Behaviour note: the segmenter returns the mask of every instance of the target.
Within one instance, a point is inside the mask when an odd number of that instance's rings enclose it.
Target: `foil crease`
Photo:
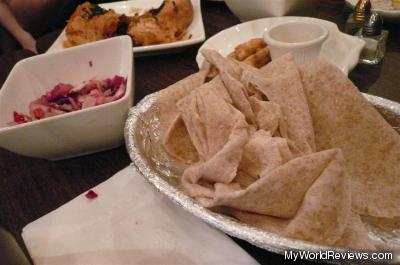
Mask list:
[[[143,177],[159,191],[164,194],[175,203],[212,226],[231,236],[244,240],[260,248],[282,255],[287,251],[296,251],[300,250],[317,252],[322,251],[333,251],[341,253],[350,251],[350,249],[314,244],[309,242],[287,238],[246,224],[224,214],[214,212],[202,206],[193,199],[183,193],[179,187],[178,176],[184,171],[184,166],[175,164],[163,150],[159,127],[159,111],[156,104],[157,92],[147,96],[136,105],[130,109],[124,130],[126,147],[134,166],[142,173]],[[375,225],[375,221],[367,218],[363,218],[369,233],[370,237],[379,248],[379,251],[389,251],[393,253],[393,259],[389,261],[369,260],[368,264],[376,263],[383,264],[400,264],[400,234],[399,219],[393,228],[393,224]],[[367,94],[363,94],[366,98],[400,134],[400,104],[383,98]],[[365,264],[365,260],[355,260],[351,261],[327,261],[332,263],[349,264]]]

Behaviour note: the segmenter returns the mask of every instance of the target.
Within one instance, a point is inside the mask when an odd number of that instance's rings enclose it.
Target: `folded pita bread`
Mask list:
[[[186,164],[190,164],[199,160],[198,155],[189,136],[180,116],[180,113],[176,106],[176,102],[186,96],[193,90],[203,84],[207,75],[207,71],[201,71],[191,75],[164,89],[159,92],[157,99],[157,104],[159,108],[160,118],[160,133],[162,137],[164,148],[169,155],[175,159]]]
[[[250,104],[246,89],[241,82],[233,78],[229,73],[225,71],[221,71],[220,76],[229,94],[232,99],[233,106],[243,113],[248,123],[255,124],[255,115]]]
[[[219,73],[223,71],[227,72],[228,73],[234,78],[240,81],[240,77],[242,72],[242,67],[240,67],[238,62],[232,59],[222,57],[217,51],[209,49],[202,49],[201,52],[207,62],[217,68]]]
[[[159,104],[162,103],[160,110],[166,112],[162,115],[160,115],[160,122],[167,130],[163,138],[163,144],[164,148],[169,155],[176,160],[185,164],[192,164],[200,159],[200,158],[188,133],[186,126],[183,121],[180,111],[177,107],[177,102],[172,103],[172,99],[165,96],[171,93],[167,91],[164,94],[160,92],[161,95],[158,99]],[[186,93],[180,93],[180,97],[175,96],[179,93],[173,93],[175,94],[174,100],[178,101],[186,96],[192,91],[197,89],[214,91],[220,97],[227,102],[232,103],[232,100],[228,92],[224,86],[221,79],[218,76],[208,83],[202,84],[195,88],[191,89],[181,88]],[[167,104],[173,104],[171,108],[167,111]],[[175,117],[175,119],[171,122],[170,118]],[[175,89],[177,87],[170,86]],[[202,77],[204,77],[203,73]]]
[[[400,216],[400,136],[361,94],[349,79],[337,68],[323,61],[318,61],[307,65],[301,65],[300,70],[305,92],[310,109],[314,127],[317,150],[322,150],[334,147],[342,149],[347,162],[348,173],[351,177],[352,197],[353,210],[360,214],[389,218]]]
[[[262,173],[264,175],[268,172],[285,163],[293,158],[293,156],[286,141],[286,139],[278,137],[272,137],[271,133],[263,130],[257,130],[250,138],[250,139],[245,146],[242,159],[240,162],[239,169],[255,180],[259,178]]]
[[[350,248],[360,250],[376,250],[376,248],[373,244],[370,238],[368,237],[368,233],[358,214],[351,212],[347,221],[347,224],[342,235],[340,239],[333,244],[333,246]],[[233,209],[224,209],[225,213],[232,216],[245,223],[274,233],[286,236],[285,231],[288,225],[291,221],[291,219],[287,219],[272,217],[264,215],[255,214]],[[303,240],[301,237],[297,239]]]
[[[163,136],[167,130],[170,126],[172,122],[176,119],[179,114],[179,112],[176,106],[176,102],[190,93],[194,89],[200,86],[204,83],[207,73],[206,71],[201,71],[187,77],[168,87],[160,91],[157,97],[157,104],[159,108],[160,112],[160,130]]]
[[[291,55],[284,56],[260,70],[225,58],[213,50],[203,50],[208,69],[217,69],[217,73],[210,82],[205,82],[206,71],[162,93],[158,100],[164,112],[160,117],[163,131],[164,147],[171,157],[188,165],[180,179],[181,184],[186,193],[207,207],[226,208],[232,215],[245,222],[285,236],[321,244],[370,249],[374,248],[358,215],[351,210],[351,198],[362,201],[370,195],[360,195],[361,189],[373,190],[373,187],[364,187],[365,179],[357,175],[366,172],[358,169],[368,164],[354,164],[350,174],[357,173],[355,177],[348,174],[349,163],[345,161],[342,149],[347,159],[347,152],[367,160],[375,155],[351,153],[355,146],[346,148],[344,139],[362,132],[357,130],[348,133],[340,131],[346,127],[351,131],[359,126],[345,122],[341,123],[335,115],[350,115],[343,117],[356,121],[361,111],[357,105],[359,98],[355,97],[350,101],[345,100],[342,106],[332,107],[345,93],[338,97],[331,96],[334,87],[348,84],[335,74],[330,76],[310,66],[302,68],[300,73]],[[379,203],[375,205],[390,208],[383,211],[387,217],[395,207],[389,203]],[[386,199],[394,197],[391,188],[386,188]],[[337,124],[342,137],[335,137],[334,129]],[[387,186],[393,180],[384,176],[383,180]],[[344,106],[350,111],[343,113],[339,109]],[[332,86],[322,84],[337,80]],[[381,132],[377,129],[375,134],[370,135],[376,137]],[[356,139],[350,143],[361,145]],[[321,92],[316,92],[318,87],[322,87]],[[336,123],[330,125],[329,118]],[[350,104],[357,106],[350,110]],[[330,104],[324,106],[326,99]],[[358,137],[364,141],[369,138]],[[376,191],[372,197],[376,199]],[[366,123],[366,128],[372,124]]]
[[[372,250],[376,250],[376,247],[372,243],[368,236],[367,230],[361,220],[360,215],[351,212],[347,222],[346,228],[342,236],[335,244],[336,246],[341,247],[350,247],[356,249]]]
[[[179,113],[172,122],[165,135],[163,139],[163,144],[164,148],[169,155],[176,160],[185,164],[191,164],[195,163],[199,161],[199,156],[197,151],[193,144],[183,120]]]
[[[216,182],[228,184],[235,178],[238,166],[241,159],[243,150],[248,138],[248,125],[245,121],[244,115],[227,102],[217,93],[211,89],[209,84],[206,84],[201,87],[193,91],[187,96],[178,102],[177,106],[181,112],[182,118],[195,147],[201,158],[199,163],[193,165],[186,169],[182,177],[182,185],[192,197],[210,197],[210,189],[205,185],[201,185],[200,181],[206,182],[212,185]]]
[[[332,182],[342,178],[343,172],[341,166],[342,161],[341,152],[338,148],[330,150],[303,156],[292,160],[272,170],[263,172],[260,178],[245,189],[229,194],[215,194],[213,204],[207,206],[227,206],[244,211],[266,215],[283,218],[293,218],[298,211],[302,212],[301,207],[304,197],[308,192],[313,191],[312,186],[320,177],[328,178]],[[350,197],[346,199],[350,204]],[[324,198],[324,201],[328,198]]]
[[[349,185],[350,181],[344,170],[344,159],[340,149],[330,149],[332,150],[323,151],[313,154],[321,156],[322,154],[331,156],[330,160],[321,174],[306,192],[301,206],[293,219],[285,229],[285,234],[290,237],[318,243],[332,245],[339,240],[344,232],[351,209],[351,191]]]
[[[253,85],[267,97],[270,101],[279,105],[283,114],[287,119],[287,132],[289,139],[293,141],[303,153],[309,154],[315,151],[314,132],[310,113],[306,98],[304,94],[303,87],[297,67],[291,54],[287,54],[275,60],[266,66],[263,71],[253,68],[247,68],[243,70],[241,81],[248,86]]]
[[[189,196],[198,197],[204,197],[193,189],[188,187],[195,183],[193,187],[197,187],[197,185],[202,180],[212,184],[219,183],[228,184],[232,182],[236,175],[238,166],[242,156],[243,150],[248,138],[247,124],[242,120],[237,120],[225,145],[211,158],[204,162],[200,162],[189,167],[185,170],[181,179],[184,188],[189,188]],[[213,193],[211,198],[215,196]],[[207,195],[206,197],[211,197]]]
[[[193,143],[200,156],[202,161],[206,161],[217,153],[227,142],[233,128],[239,119],[244,119],[243,114],[238,111],[223,99],[215,90],[215,86],[209,83],[207,83],[193,91],[186,97],[180,100],[177,105]]]
[[[351,191],[349,185],[349,178],[343,170],[344,157],[338,148],[329,150],[301,157],[290,161],[281,167],[296,166],[298,171],[302,172],[311,177],[316,168],[322,169],[313,182],[301,180],[296,182],[296,178],[289,174],[285,175],[279,174],[283,178],[290,180],[283,186],[277,181],[278,186],[271,183],[264,186],[266,199],[252,200],[253,205],[248,204],[246,211],[238,211],[236,205],[227,204],[235,209],[230,213],[240,220],[264,229],[293,238],[322,244],[343,246],[366,249],[374,249],[365,229],[358,216],[351,212]],[[259,209],[260,201],[265,202],[271,210],[271,204],[275,206],[274,213],[260,214]],[[295,183],[304,183],[309,187],[304,191],[302,186]],[[283,196],[273,190],[280,186]],[[303,168],[297,167],[304,163],[311,163]],[[268,180],[267,176],[254,183]],[[274,197],[282,197],[275,201]],[[296,207],[292,208],[293,205],[301,205]],[[313,167],[314,162],[317,167]],[[236,190],[236,194],[241,193]],[[258,208],[255,212],[253,208]]]
[[[252,96],[248,99],[255,114],[255,118],[256,124],[258,129],[262,129],[263,130],[268,131],[273,135],[277,136],[281,136],[287,139],[288,138],[287,131],[287,119],[283,114],[279,105],[273,102],[269,101],[265,101],[261,100],[254,96]]]

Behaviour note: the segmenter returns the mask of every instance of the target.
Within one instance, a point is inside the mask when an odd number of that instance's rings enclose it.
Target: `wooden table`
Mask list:
[[[48,213],[94,186],[104,181],[123,168],[129,165],[130,161],[124,146],[115,149],[81,157],[54,162],[17,155],[0,148],[0,224],[13,233],[19,243],[23,245],[20,233],[25,225]],[[135,59],[136,83],[135,102],[139,101],[146,95],[164,88],[198,70],[194,60],[199,46],[194,46],[180,53],[138,58]],[[400,102],[400,28],[399,24],[386,23],[384,27],[390,30],[386,56],[383,62],[377,66],[358,66],[350,73],[350,77],[362,91],[370,93]],[[228,9],[223,2],[203,2],[203,15],[207,38],[226,28],[240,22]],[[257,248],[243,241],[236,240],[242,247],[262,264],[285,264],[283,257]],[[0,82],[2,83],[13,65],[19,60],[32,54],[26,51],[21,51],[1,56],[0,61]],[[347,15],[343,12],[321,5],[316,10],[315,16],[335,21],[341,28]],[[57,32],[41,38],[38,42],[40,50],[46,50],[57,36]],[[311,264],[303,261],[295,264]]]

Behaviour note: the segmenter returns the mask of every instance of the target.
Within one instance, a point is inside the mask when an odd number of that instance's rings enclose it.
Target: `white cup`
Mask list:
[[[302,64],[316,59],[319,55],[324,41],[328,38],[329,32],[326,28],[318,24],[310,22],[291,21],[279,24],[272,27],[264,33],[264,41],[268,44],[270,51],[272,60],[273,60],[285,54],[290,52],[292,53],[297,64]]]

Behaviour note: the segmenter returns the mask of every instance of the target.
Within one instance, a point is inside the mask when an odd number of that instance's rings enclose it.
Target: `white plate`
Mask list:
[[[372,10],[377,12],[382,16],[387,19],[392,20],[399,20],[400,18],[400,10],[390,10],[374,9],[372,5]],[[359,0],[346,0],[346,3],[353,8],[354,8],[358,1]]]
[[[191,24],[187,30],[192,37],[190,39],[164,44],[152,45],[137,47],[133,47],[134,54],[153,52],[158,51],[156,52],[164,51],[168,49],[178,48],[195,44],[201,42],[205,40],[205,35],[204,26],[202,18],[200,0],[191,0],[192,2],[194,14],[193,20]],[[132,0],[130,1],[125,1],[115,2],[99,5],[103,8],[116,10],[114,11],[118,13],[132,16],[134,13],[134,8],[140,9],[143,11],[158,7],[162,4],[162,0]],[[65,28],[60,35],[52,45],[46,52],[52,52],[61,50],[65,49],[63,46],[63,42],[67,39],[65,33]]]
[[[323,45],[320,56],[338,67],[346,74],[357,65],[360,53],[365,43],[364,41],[356,37],[345,34],[339,31],[335,23],[319,19],[306,17],[275,17],[273,18],[265,18],[251,21],[237,25],[222,31],[210,38],[201,46],[197,55],[196,60],[199,66],[200,67],[204,59],[200,52],[202,48],[207,48],[216,50],[225,56],[232,52],[237,45],[247,41],[252,38],[262,37],[264,32],[274,25],[280,23],[290,21],[310,21],[325,26],[329,31],[329,37]]]

